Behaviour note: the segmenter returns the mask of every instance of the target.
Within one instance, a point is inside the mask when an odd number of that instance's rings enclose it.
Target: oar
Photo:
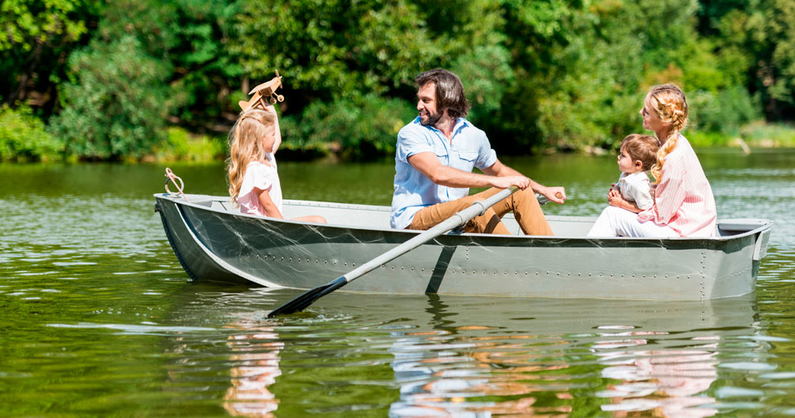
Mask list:
[[[518,189],[515,185],[481,201],[476,201],[469,207],[458,212],[441,223],[362,265],[348,273],[326,284],[312,289],[279,307],[268,314],[268,318],[283,314],[288,314],[303,310],[318,299],[342,287],[384,264],[453,229],[465,224],[474,217],[484,214],[487,209],[502,200],[508,197]]]

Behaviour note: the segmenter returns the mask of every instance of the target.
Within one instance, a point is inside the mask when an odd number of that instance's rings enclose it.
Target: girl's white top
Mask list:
[[[636,173],[628,174],[622,172],[618,182],[617,187],[624,199],[628,201],[634,201],[640,209],[646,210],[650,208],[655,204],[650,192],[651,187],[649,178],[646,172],[641,171]]]
[[[255,189],[267,191],[280,212],[283,213],[282,202],[282,192],[278,175],[276,161],[274,155],[270,153],[266,155],[271,165],[269,165],[258,162],[252,162],[247,165],[240,191],[237,200],[243,213],[268,216],[258,199],[259,193],[255,193]]]

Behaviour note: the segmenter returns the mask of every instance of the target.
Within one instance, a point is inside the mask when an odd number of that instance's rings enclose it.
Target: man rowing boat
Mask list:
[[[461,81],[454,73],[443,69],[434,69],[416,76],[419,116],[400,130],[397,137],[396,166],[390,226],[401,229],[428,230],[476,201],[485,199],[508,187],[517,186],[520,190],[487,210],[484,214],[473,219],[464,226],[464,232],[510,234],[500,219],[511,210],[525,235],[553,235],[535,196],[536,192],[556,203],[563,204],[566,198],[564,187],[543,186],[500,162],[485,133],[465,119],[470,106],[466,99]],[[469,197],[469,187],[491,187],[487,190]],[[482,173],[472,173],[473,167],[477,167]]]

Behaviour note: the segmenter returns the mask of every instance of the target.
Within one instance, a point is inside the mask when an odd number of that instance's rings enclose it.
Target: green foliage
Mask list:
[[[45,43],[54,38],[62,38],[66,41],[74,41],[87,32],[85,22],[78,20],[71,20],[69,16],[86,3],[85,1],[63,0],[51,0],[47,1],[35,0],[5,0],[0,7],[0,21],[2,25],[4,36],[0,38],[0,51],[18,47],[25,51],[30,51],[33,47],[32,39]]]
[[[126,36],[111,44],[100,44],[74,54],[70,59],[71,70],[75,75],[75,79],[64,87],[64,110],[52,123],[55,134],[66,140],[68,152],[87,159],[108,159],[117,160],[123,157],[139,158],[150,152],[157,143],[164,138],[165,117],[168,112],[168,87],[162,83],[170,70],[166,64],[145,54],[139,41],[132,36]]]
[[[687,129],[682,133],[687,137],[689,142],[695,147],[727,146],[733,145],[734,138],[728,137],[724,134],[719,132],[715,132],[692,130]]]
[[[34,116],[31,109],[25,106],[20,107],[15,110],[3,105],[0,109],[0,160],[45,160],[58,158],[65,145],[47,132],[43,123],[40,119]]]
[[[177,127],[172,127],[167,129],[167,139],[156,147],[153,152],[156,159],[160,161],[175,161],[208,162],[217,160],[224,157],[226,150],[226,138],[211,137],[204,135],[193,135],[181,128]]]
[[[684,88],[691,102],[690,135],[715,144],[723,137],[738,135],[742,126],[763,117],[770,121],[795,120],[795,10],[788,0],[531,0],[397,0],[386,2],[379,0],[117,0],[111,3],[85,0],[7,0],[0,5],[0,94],[11,107],[26,102],[67,143],[67,152],[90,159],[142,158],[153,152],[181,159],[187,139],[164,142],[167,124],[190,132],[227,132],[239,112],[237,104],[253,86],[270,79],[277,68],[283,76],[284,149],[311,155],[330,153],[353,160],[390,156],[394,145],[393,118],[400,117],[401,126],[413,118],[414,75],[436,67],[448,68],[460,75],[473,107],[468,119],[488,132],[497,151],[516,153],[615,147],[626,134],[643,130],[638,112],[649,86],[673,81]]]
[[[459,76],[464,84],[468,99],[473,106],[471,117],[476,120],[483,119],[501,109],[503,98],[506,94],[508,87],[515,82],[514,72],[510,65],[510,53],[506,48],[500,45],[481,45],[462,55],[452,64],[451,70]]]
[[[740,127],[761,118],[760,106],[757,100],[749,95],[745,89],[736,86],[720,91],[717,95],[706,91],[697,92],[689,95],[689,105],[692,110],[690,116],[690,126],[700,131],[719,133],[725,136],[734,136],[738,135]]]
[[[395,99],[387,100],[371,94],[354,100],[346,100],[342,99],[330,104],[319,102],[309,106],[300,119],[285,118],[281,126],[284,144],[287,149],[304,148],[316,149],[325,147],[324,151],[336,153],[339,157],[349,160],[365,160],[395,153],[395,139],[398,132],[416,113],[413,108],[403,101]]]
[[[637,118],[633,116],[642,100],[640,85],[645,68],[643,54],[647,48],[643,38],[638,38],[639,24],[633,22],[644,19],[641,7],[633,3],[603,2],[589,8],[570,6],[566,9],[557,5],[558,24],[556,32],[541,32],[546,36],[533,43],[546,46],[544,54],[534,51],[524,59],[539,69],[518,78],[520,86],[510,99],[525,102],[511,110],[513,119],[520,121],[524,118],[528,124],[514,123],[507,136],[518,137],[529,131],[532,137],[524,143],[534,148],[555,147],[562,149],[576,149],[591,145],[611,147],[630,131],[637,129]],[[524,28],[516,34],[524,36],[533,35],[533,28]]]
[[[265,1],[248,1],[243,3],[243,11],[236,26],[237,35],[230,44],[231,49],[240,55],[246,73],[255,78],[270,78],[276,67],[289,79],[288,89],[303,90],[299,103],[338,98],[349,98],[373,92],[380,94],[412,84],[413,77],[423,69],[439,64],[439,58],[444,51],[440,43],[435,42],[422,17],[420,8],[408,1],[384,2],[368,0],[358,2],[307,0],[287,2]]]
[[[81,46],[99,15],[102,2],[83,0],[4,0],[0,6],[0,50],[0,96],[5,97],[6,104],[14,105],[16,101],[30,101],[38,107],[44,107],[49,113],[55,101],[55,86],[64,79],[66,68],[64,59],[71,51]]]
[[[746,88],[750,93],[758,93],[762,108],[768,120],[792,119],[795,112],[795,34],[792,29],[795,25],[795,11],[790,0],[738,0],[727,4],[717,2],[705,8],[701,16],[702,27],[710,28],[702,31],[714,35],[710,39],[714,41],[716,54],[722,60],[721,71],[731,76],[736,85]]]
[[[769,124],[759,121],[759,122],[748,124],[740,129],[740,135],[750,146],[777,147],[795,147],[795,126],[791,124],[778,123],[776,124]]]
[[[232,83],[236,85],[243,74],[238,58],[232,55],[227,45],[233,32],[233,25],[239,12],[239,2],[232,0],[116,0],[113,8],[109,8],[97,35],[104,42],[111,42],[124,36],[132,36],[141,42],[141,53],[164,63],[170,70],[163,78],[163,82],[168,84],[170,102],[169,114],[182,125],[205,129],[213,125],[231,110]]]
[[[761,65],[765,75],[761,83],[767,88],[763,90],[769,98],[769,103],[772,111],[777,113],[786,109],[790,111],[795,110],[795,54],[795,9],[791,1],[783,0],[769,0],[760,2],[765,14],[765,39],[770,47],[764,53],[765,63]]]

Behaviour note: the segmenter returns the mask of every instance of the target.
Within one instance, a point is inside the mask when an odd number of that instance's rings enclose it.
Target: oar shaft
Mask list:
[[[414,249],[430,240],[466,223],[474,217],[482,215],[489,208],[495,204],[511,195],[517,189],[515,186],[508,189],[505,189],[490,197],[482,201],[478,201],[474,203],[469,207],[458,212],[449,218],[424,232],[396,247],[360,266],[343,276],[348,283],[392,260]]]
[[[350,272],[326,284],[313,288],[294,299],[282,305],[268,314],[269,318],[282,314],[287,314],[303,310],[316,300],[344,286],[348,283],[356,279],[380,266],[453,229],[464,224],[473,218],[484,213],[489,208],[501,200],[506,198],[519,189],[513,185],[511,188],[503,190],[483,201],[479,201],[452,216],[441,223],[362,265]]]

